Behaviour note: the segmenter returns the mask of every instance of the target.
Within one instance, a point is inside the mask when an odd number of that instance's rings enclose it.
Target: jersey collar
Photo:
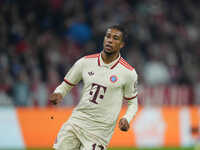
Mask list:
[[[121,56],[119,53],[119,57],[110,63],[109,64],[105,64],[103,61],[101,53],[100,53],[98,57],[98,65],[102,67],[104,67],[112,69],[116,66],[117,66],[117,63],[118,65],[120,58],[121,60]]]

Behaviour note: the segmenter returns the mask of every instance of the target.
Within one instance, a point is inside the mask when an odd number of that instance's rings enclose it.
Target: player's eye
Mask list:
[[[118,36],[114,36],[115,41],[116,40],[119,40],[119,37]]]
[[[110,34],[106,34],[106,37],[109,38],[112,36]]]

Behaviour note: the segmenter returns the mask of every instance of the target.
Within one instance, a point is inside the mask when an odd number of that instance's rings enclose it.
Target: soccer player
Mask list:
[[[64,123],[57,136],[57,141],[54,145],[55,150],[106,150],[107,147],[113,133],[122,105],[124,99],[128,101],[128,108],[125,115],[120,120],[118,125],[121,131],[129,131],[129,124],[131,120],[136,113],[137,109],[137,90],[136,86],[137,82],[137,75],[135,69],[124,60],[120,55],[120,49],[124,47],[126,36],[124,28],[120,25],[114,25],[107,29],[103,44],[103,49],[100,53],[86,56],[78,60],[69,71],[64,78],[64,81],[57,87],[52,95],[51,94],[50,101],[54,104],[58,104],[70,90],[74,86],[82,79],[84,84],[82,94],[82,96],[79,103],[73,111],[71,116],[68,121]]]

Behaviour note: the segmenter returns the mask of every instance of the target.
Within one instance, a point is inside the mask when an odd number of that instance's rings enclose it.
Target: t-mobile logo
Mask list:
[[[94,83],[92,83],[92,86],[89,94],[92,96],[94,96],[89,100],[92,102],[96,104],[98,104],[96,101],[96,100],[98,97],[98,95],[100,99],[103,99],[104,97],[105,92],[106,92],[107,87],[105,87],[101,85]],[[100,89],[104,89],[103,90],[104,93],[102,94],[100,94]]]

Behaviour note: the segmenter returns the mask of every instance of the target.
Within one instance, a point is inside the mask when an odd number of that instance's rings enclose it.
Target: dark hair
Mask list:
[[[115,29],[120,31],[121,33],[122,31],[122,38],[123,42],[125,42],[126,44],[127,40],[127,36],[128,38],[127,32],[124,26],[122,25],[113,25],[108,28],[109,29]]]

